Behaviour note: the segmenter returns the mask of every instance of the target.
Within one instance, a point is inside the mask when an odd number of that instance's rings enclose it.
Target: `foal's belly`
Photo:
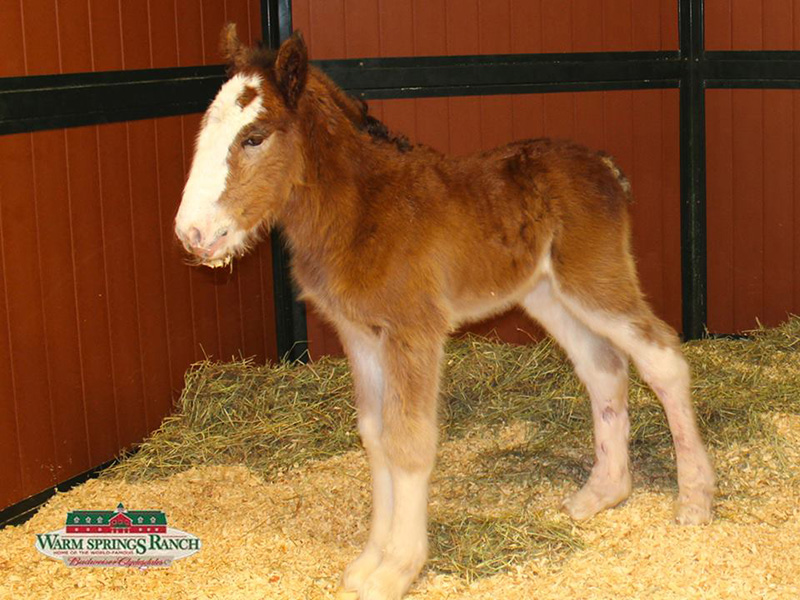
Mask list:
[[[450,311],[450,325],[455,328],[461,325],[483,320],[502,313],[511,308],[521,303],[525,296],[531,292],[542,276],[538,271],[510,291],[504,291],[488,289],[482,294],[462,294],[457,297],[448,299]]]

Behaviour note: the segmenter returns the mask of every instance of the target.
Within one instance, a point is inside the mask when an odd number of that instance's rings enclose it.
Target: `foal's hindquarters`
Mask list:
[[[663,404],[673,437],[677,460],[679,493],[675,520],[683,525],[709,522],[715,477],[697,427],[690,396],[689,369],[674,331],[654,315],[641,293],[628,247],[627,217],[617,224],[621,231],[577,244],[566,231],[543,250],[534,274],[516,294],[518,303],[563,347],[590,396],[593,414],[595,461],[588,480],[581,489],[564,500],[563,508],[573,519],[586,519],[625,500],[632,490],[628,450],[629,424],[627,408],[628,364],[629,358]],[[341,597],[377,600],[400,598],[420,571],[427,556],[427,491],[436,451],[436,404],[442,348],[449,324],[420,312],[401,329],[389,331],[359,327],[345,322],[336,322],[351,365],[355,385],[359,430],[370,461],[373,491],[372,522],[368,541],[361,555],[348,566],[341,581]]]

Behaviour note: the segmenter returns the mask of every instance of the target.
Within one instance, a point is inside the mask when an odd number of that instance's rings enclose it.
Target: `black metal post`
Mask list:
[[[281,40],[278,19],[278,0],[261,0],[261,22],[262,38],[263,42],[271,48],[276,49],[279,45]]]
[[[679,0],[679,20],[680,52],[684,67],[680,85],[680,135],[681,235],[682,307],[683,335],[685,339],[696,339],[704,336],[707,319],[707,278],[706,169],[705,157],[706,145],[705,116],[704,43],[703,0]]]
[[[278,227],[271,232],[270,239],[272,255],[274,299],[276,326],[276,340],[279,359],[307,361],[308,357],[307,329],[305,304],[298,300],[296,290],[291,280],[290,267],[291,256],[283,235]],[[262,0],[262,38],[273,48],[278,48],[281,42],[291,34],[291,0]]]

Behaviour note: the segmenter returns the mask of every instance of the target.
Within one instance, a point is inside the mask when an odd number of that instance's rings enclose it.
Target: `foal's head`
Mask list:
[[[256,239],[260,228],[271,224],[287,202],[293,184],[300,176],[303,160],[299,129],[298,106],[308,78],[308,62],[306,48],[301,35],[292,35],[276,53],[264,49],[244,47],[238,40],[234,24],[223,30],[222,46],[229,62],[230,79],[225,83],[204,115],[197,139],[194,158],[175,222],[176,235],[198,263],[213,266],[226,265],[233,256],[243,254]]]

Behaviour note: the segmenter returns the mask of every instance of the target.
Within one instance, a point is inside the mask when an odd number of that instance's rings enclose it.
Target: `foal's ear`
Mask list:
[[[308,67],[308,60],[307,49],[301,33],[297,30],[280,46],[275,63],[275,74],[278,87],[288,108],[292,109],[296,108],[299,99],[304,89],[306,83]]]
[[[237,27],[235,23],[227,23],[222,30],[220,40],[220,49],[221,53],[227,62],[229,71],[238,69],[244,64],[245,58],[246,48],[239,39],[237,32]]]

